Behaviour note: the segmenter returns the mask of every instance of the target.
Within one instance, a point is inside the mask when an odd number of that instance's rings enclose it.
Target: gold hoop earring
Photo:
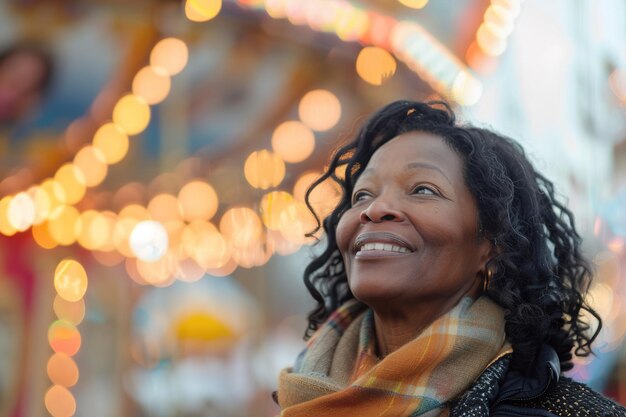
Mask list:
[[[483,292],[486,292],[489,288],[490,283],[493,275],[493,271],[489,268],[488,267],[485,273],[483,273]]]

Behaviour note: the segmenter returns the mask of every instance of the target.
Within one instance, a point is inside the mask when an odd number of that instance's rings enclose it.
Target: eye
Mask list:
[[[412,189],[411,194],[432,195],[439,195],[439,193],[433,188],[428,186],[422,185],[418,185]]]
[[[353,194],[352,200],[352,204],[354,204],[367,198],[371,196],[370,193],[367,192],[362,190],[359,190]]]

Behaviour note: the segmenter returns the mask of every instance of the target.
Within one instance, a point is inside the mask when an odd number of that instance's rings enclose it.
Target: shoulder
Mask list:
[[[509,403],[521,408],[544,410],[556,416],[563,417],[595,416],[602,417],[626,417],[626,408],[616,403],[585,385],[567,378],[562,377],[555,386],[539,397],[535,399],[516,401]]]

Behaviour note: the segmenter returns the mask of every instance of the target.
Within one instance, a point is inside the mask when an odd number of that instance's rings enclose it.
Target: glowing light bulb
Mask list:
[[[74,356],[80,349],[82,339],[80,334],[74,325],[64,320],[57,320],[50,325],[48,332],[48,340],[50,345],[55,352],[63,353],[69,356]]]
[[[60,296],[56,295],[53,304],[53,309],[57,317],[58,318],[69,322],[75,325],[77,325],[81,323],[85,315],[85,303],[83,298],[75,302],[71,302],[66,300]]]
[[[72,387],[77,383],[79,376],[79,371],[77,366],[73,359],[67,355],[62,353],[55,353],[49,358],[47,365],[47,375],[54,384],[65,387]]]
[[[359,76],[365,81],[373,85],[381,85],[388,79],[395,74],[397,66],[396,62],[392,55],[387,51],[379,47],[370,46],[362,49],[357,57],[356,66],[356,70]]]
[[[234,247],[240,248],[244,248],[257,243],[262,233],[262,224],[260,219],[256,212],[250,208],[246,207],[235,207],[226,211],[220,220],[219,227],[223,235],[231,242]]]
[[[299,116],[303,123],[315,131],[325,131],[330,129],[336,125],[341,116],[341,103],[335,94],[327,90],[319,89],[308,92],[301,100],[298,108]]]
[[[217,194],[212,186],[204,181],[200,180],[194,180],[184,185],[181,189],[178,195],[178,200],[183,211],[184,219],[188,221],[201,220],[209,220],[214,216],[218,208],[218,198]]]
[[[398,0],[399,2],[407,7],[416,9],[420,9],[424,8],[427,4],[429,0]]]
[[[262,221],[268,229],[275,230],[280,229],[280,220],[282,211],[294,201],[293,195],[283,191],[273,191],[264,195],[260,203],[260,208]]]
[[[76,167],[81,171],[87,187],[93,187],[99,185],[106,177],[108,171],[108,167],[104,155],[101,150],[93,146],[85,146],[76,155],[73,162]]]
[[[36,215],[35,208],[35,204],[32,198],[27,193],[21,192],[14,196],[14,198],[10,200],[8,207],[7,214],[9,223],[18,231],[24,231],[33,225]]]
[[[185,12],[188,19],[195,22],[204,22],[212,19],[218,15],[222,7],[222,0],[187,0],[185,7]]]
[[[125,131],[125,133],[129,135],[136,135],[144,131],[148,125],[151,117],[149,105],[143,98],[133,94],[129,94],[119,99],[113,110],[113,122]]]
[[[70,391],[66,388],[59,385],[54,385],[45,393],[45,405],[48,412],[54,417],[69,417],[74,415],[76,411],[76,402]]]
[[[315,138],[313,132],[306,126],[302,123],[297,121],[288,121],[279,125],[275,130],[271,139],[272,149],[286,162],[291,163],[295,163],[303,161],[311,155],[315,146]]]
[[[108,164],[115,164],[124,158],[128,151],[129,145],[128,137],[122,128],[113,123],[107,123],[99,128],[96,132],[93,139],[93,146],[101,151],[105,159]]]
[[[76,302],[82,299],[87,289],[88,281],[86,271],[80,263],[72,259],[63,259],[58,265],[55,271],[54,284],[56,290],[60,297],[71,302]]]
[[[164,256],[167,251],[169,242],[167,231],[161,223],[151,220],[147,220],[137,223],[130,234],[129,243],[132,251],[138,259],[147,262],[155,262]]]
[[[84,197],[86,190],[86,185],[85,178],[82,171],[78,167],[71,163],[66,163],[58,169],[55,174],[54,178],[58,183],[60,185],[63,192],[64,200],[63,202],[70,205],[78,203]]]
[[[146,66],[137,73],[133,81],[132,90],[134,94],[143,98],[148,104],[152,105],[160,103],[166,98],[170,91],[171,86],[171,82],[169,74],[164,68],[152,66]]]
[[[158,42],[153,48],[150,55],[150,65],[163,68],[168,72],[170,76],[175,75],[182,71],[188,62],[188,48],[184,41],[176,38],[165,38]]]
[[[481,82],[466,71],[462,71],[455,77],[452,88],[452,96],[460,105],[473,105],[481,98],[483,89]]]
[[[267,150],[262,150],[257,152],[253,152],[246,160],[244,167],[244,176],[251,186],[261,189],[266,189],[279,185],[282,181],[285,175],[285,165],[282,159],[277,155]]]

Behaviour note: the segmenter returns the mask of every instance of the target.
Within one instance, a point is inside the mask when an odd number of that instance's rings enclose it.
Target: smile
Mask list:
[[[407,248],[387,243],[370,242],[372,243],[367,243],[363,244],[357,254],[364,252],[371,251],[380,251],[400,253],[411,253]]]
[[[393,233],[376,231],[377,232],[370,231],[361,233],[357,236],[353,245],[353,252],[359,256],[366,256],[370,257],[379,256],[388,256],[392,255],[396,256],[414,252],[415,248],[409,241],[404,238]]]

